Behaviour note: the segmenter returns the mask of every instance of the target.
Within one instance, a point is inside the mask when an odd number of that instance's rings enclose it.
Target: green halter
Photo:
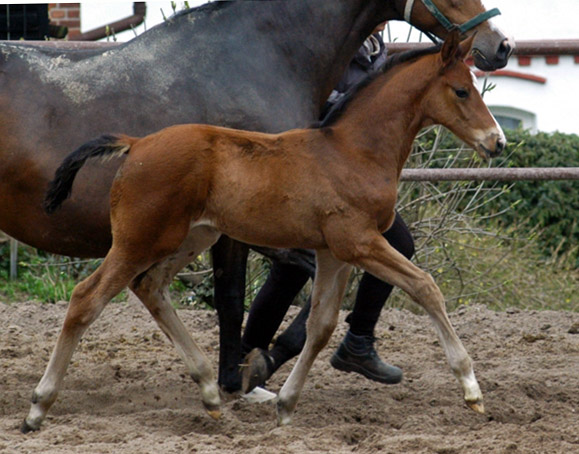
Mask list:
[[[446,30],[449,31],[456,28],[463,34],[491,18],[501,14],[499,8],[494,8],[488,11],[483,12],[471,19],[461,25],[453,24],[438,8],[433,2],[432,0],[421,0],[425,6],[429,11]],[[408,0],[406,4],[404,15],[405,20],[410,23],[410,19],[414,3],[415,0]]]

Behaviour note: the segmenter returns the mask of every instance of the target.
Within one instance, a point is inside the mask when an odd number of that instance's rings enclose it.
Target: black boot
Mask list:
[[[355,335],[348,331],[344,339],[330,360],[331,365],[337,369],[346,372],[355,372],[363,375],[370,380],[388,384],[395,384],[401,382],[403,373],[401,369],[383,362],[378,355],[373,346],[375,340],[373,336],[361,336]]]

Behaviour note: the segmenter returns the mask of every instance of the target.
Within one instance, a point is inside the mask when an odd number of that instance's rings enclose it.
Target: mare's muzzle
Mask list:
[[[478,34],[473,46],[472,53],[476,67],[484,71],[493,71],[505,67],[516,46],[514,40],[506,37],[500,32],[495,32],[500,34],[500,38],[498,44],[495,39],[490,42],[486,41],[482,35],[480,35],[480,41]]]

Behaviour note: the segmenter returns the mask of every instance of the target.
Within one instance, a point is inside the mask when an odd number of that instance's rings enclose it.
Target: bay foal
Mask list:
[[[199,384],[203,403],[212,417],[219,417],[220,397],[210,364],[194,342],[170,304],[166,289],[176,272],[224,234],[245,242],[272,247],[298,247],[315,249],[317,266],[306,345],[278,397],[278,423],[289,423],[309,369],[334,330],[344,289],[352,266],[358,266],[406,291],[431,316],[452,369],[463,389],[465,402],[476,411],[483,412],[482,395],[468,354],[453,329],[446,314],[443,296],[432,279],[389,245],[381,235],[393,221],[398,179],[419,129],[433,123],[443,124],[485,157],[501,152],[505,144],[504,135],[475,89],[471,72],[464,61],[473,39],[459,43],[458,34],[452,33],[439,52],[431,52],[397,65],[368,84],[328,123],[316,129],[300,129],[274,135],[201,125],[177,125],[140,139],[126,136],[104,136],[79,148],[65,160],[58,170],[46,200],[47,211],[53,211],[69,196],[76,173],[89,157],[128,153],[111,189],[112,246],[101,266],[74,290],[64,325],[45,373],[34,392],[32,406],[22,430],[37,429],[55,399],[75,347],[83,333],[111,299],[128,285],[142,300],[183,359],[193,379]]]

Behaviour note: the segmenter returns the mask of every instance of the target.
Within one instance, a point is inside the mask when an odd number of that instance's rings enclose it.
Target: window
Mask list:
[[[498,113],[495,117],[500,126],[504,129],[510,129],[512,130],[522,128],[522,120],[518,118],[515,118],[504,115],[499,115]]]
[[[520,129],[528,130],[533,133],[537,133],[537,119],[534,113],[513,107],[505,106],[489,106],[489,108],[502,128],[505,129]]]
[[[18,40],[22,39],[29,40],[44,40],[49,34],[49,27],[48,4],[5,4],[0,6],[0,39],[5,40]]]

